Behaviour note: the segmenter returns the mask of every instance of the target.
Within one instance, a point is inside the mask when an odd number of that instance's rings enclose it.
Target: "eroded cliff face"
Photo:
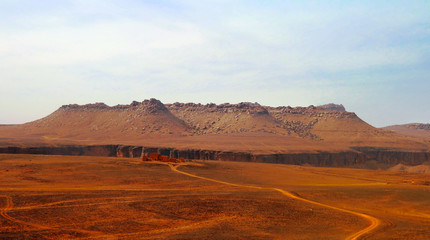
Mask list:
[[[299,107],[282,106],[278,107],[263,106],[257,103],[242,102],[237,104],[233,104],[227,103],[218,105],[214,104],[208,104],[180,103],[166,104],[166,107],[177,117],[185,122],[193,130],[193,134],[197,135],[214,134],[231,134],[254,133],[264,133],[278,135],[286,135],[315,140],[323,140],[313,130],[322,124],[323,126],[327,125],[327,120],[334,122],[332,125],[338,122],[350,122],[351,119],[359,119],[354,113],[346,112],[342,105],[331,104],[319,106]],[[366,130],[374,128],[361,121],[357,121],[353,124],[365,125]],[[350,130],[343,127],[341,131]]]
[[[327,152],[321,153],[308,153],[286,154],[280,154],[262,155],[256,156],[256,162],[273,163],[284,164],[299,165],[308,164],[314,166],[340,167],[356,166],[366,164],[364,163],[368,160],[364,154],[350,151],[352,152],[347,152],[331,153]]]
[[[425,163],[430,161],[430,152],[410,152],[393,149],[385,148],[363,147],[354,147],[355,150],[359,151],[365,155],[367,160],[373,160],[380,163],[391,165],[395,165],[400,163],[407,165],[417,165]]]
[[[257,103],[242,102],[237,104],[231,104],[227,103],[218,105],[214,104],[206,104],[206,105],[190,103],[182,103],[166,104],[166,107],[177,117],[182,120],[192,129],[194,135],[219,134],[239,134],[260,133],[279,135],[296,135],[290,130],[284,124],[273,117],[269,112],[267,108]]]
[[[49,146],[27,147],[6,147],[0,148],[0,153],[17,154],[32,154],[53,155],[61,155],[84,156],[99,156],[116,157],[117,153],[118,145],[96,145],[94,146]]]
[[[0,148],[0,153],[19,154],[69,155],[80,156],[100,156],[130,158],[139,158],[144,155],[149,156],[150,153],[156,152],[174,158],[181,158],[189,159],[231,161],[254,162],[285,164],[301,165],[306,164],[314,166],[333,167],[346,167],[363,166],[370,161],[391,166],[401,163],[407,165],[419,165],[430,161],[430,152],[408,152],[390,149],[358,147],[350,151],[338,152],[300,153],[278,154],[254,154],[243,152],[222,151],[187,149],[164,148],[122,145],[99,145],[95,146],[66,146],[44,147],[8,147]]]

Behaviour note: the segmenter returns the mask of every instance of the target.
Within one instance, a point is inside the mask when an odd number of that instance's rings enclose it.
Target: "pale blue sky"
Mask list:
[[[107,1],[103,0],[47,1],[0,0],[0,124],[28,122],[46,116],[64,104],[104,102],[109,105],[127,104],[134,100],[141,101],[153,97],[165,103],[180,102],[220,103],[249,101],[272,106],[300,106],[317,105],[334,102],[344,104],[348,111],[356,112],[362,119],[377,127],[410,122],[430,122],[430,111],[427,105],[430,101],[430,1],[173,1]]]

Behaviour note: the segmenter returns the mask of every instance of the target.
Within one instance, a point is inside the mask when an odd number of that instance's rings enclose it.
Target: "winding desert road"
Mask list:
[[[355,240],[362,236],[363,235],[368,233],[375,229],[381,224],[380,220],[374,217],[370,216],[366,214],[344,209],[329,205],[302,198],[284,190],[277,188],[271,188],[274,190],[279,192],[288,197],[302,201],[312,204],[328,208],[347,213],[355,215],[364,218],[370,222],[369,226],[347,237],[346,240]]]
[[[300,197],[282,189],[278,188],[271,188],[240,184],[232,183],[204,177],[192,174],[178,170],[177,168],[183,164],[179,164],[174,166],[172,164],[168,164],[172,171],[188,176],[205,180],[222,184],[238,187],[242,187],[246,188],[272,190],[279,192],[285,196],[308,203],[335,210],[342,212],[347,213],[358,216],[365,219],[370,222],[370,225],[363,229],[345,238],[345,240],[355,240],[379,227],[381,224],[380,220],[372,216],[362,213],[340,208],[333,206],[317,202]]]

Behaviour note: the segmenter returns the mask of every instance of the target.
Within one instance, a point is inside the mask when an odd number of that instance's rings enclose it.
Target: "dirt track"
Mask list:
[[[240,187],[256,189],[267,189],[277,191],[286,196],[295,199],[306,202],[312,204],[328,208],[347,213],[355,215],[363,218],[369,221],[371,225],[347,237],[346,240],[355,240],[377,228],[381,225],[381,221],[374,217],[370,216],[366,214],[340,208],[317,202],[300,197],[282,189],[276,188],[259,187],[259,186],[246,185],[231,183],[214,179],[199,176],[185,172],[181,171],[177,169],[182,164],[176,165],[169,164],[169,166],[173,171],[192,177],[206,180],[218,183],[232,186],[236,187]]]
[[[333,209],[339,211],[352,214],[366,219],[367,220],[371,223],[369,226],[347,237],[346,240],[355,240],[364,235],[372,231],[377,228],[381,225],[381,221],[380,220],[376,218],[363,213],[361,213],[345,209],[340,208],[317,202],[302,198],[284,190],[276,188],[272,189],[275,190],[281,193],[286,196],[302,201],[313,204]]]
[[[13,222],[19,223],[24,225],[40,229],[47,229],[50,227],[48,227],[33,223],[22,221],[18,219],[12,217],[7,214],[7,212],[11,210],[13,207],[13,202],[11,197],[6,195],[0,195],[0,197],[2,197],[6,199],[6,206],[1,209],[0,214],[0,215],[9,220]]]
[[[0,197],[2,197],[6,199],[6,206],[2,208],[1,207],[0,215],[9,220],[16,223],[21,224],[28,227],[37,229],[39,230],[53,229],[57,228],[55,227],[46,226],[30,222],[26,222],[12,217],[7,214],[7,212],[13,209],[13,202],[11,197],[6,195],[0,195]],[[89,234],[92,235],[100,235],[100,232],[84,230],[82,229],[67,228],[67,230],[71,230]],[[109,235],[104,235],[104,239],[114,239]]]

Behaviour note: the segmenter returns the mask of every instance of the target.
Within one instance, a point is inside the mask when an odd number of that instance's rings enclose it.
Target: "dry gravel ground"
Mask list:
[[[430,235],[430,198],[429,175],[370,170],[321,168],[268,164],[206,161],[177,167],[178,173],[166,164],[144,163],[136,159],[129,159],[97,157],[50,156],[36,155],[4,155],[0,156],[0,239],[203,239],[347,239],[371,225],[370,220],[348,212],[355,212],[371,216],[381,222],[376,228],[360,237],[367,239],[428,239]],[[291,192],[296,198],[281,193],[273,188]]]

